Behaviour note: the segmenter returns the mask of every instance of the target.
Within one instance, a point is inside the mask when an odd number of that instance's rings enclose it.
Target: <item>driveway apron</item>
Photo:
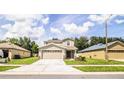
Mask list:
[[[61,59],[42,59],[40,60],[39,60],[36,62],[30,65],[28,65],[17,68],[6,71],[8,72],[82,72],[70,66],[66,65],[64,61]]]

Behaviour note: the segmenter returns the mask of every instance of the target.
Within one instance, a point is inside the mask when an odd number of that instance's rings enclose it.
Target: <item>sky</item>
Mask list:
[[[0,17],[0,39],[2,40],[7,38],[11,38],[16,37],[14,38],[22,37],[26,36],[31,38],[31,40],[37,41],[35,42],[39,45],[43,45],[43,41],[54,38],[62,39],[67,38],[73,38],[83,36],[91,37],[92,36],[105,36],[104,27],[105,18],[107,17],[108,18],[109,16],[108,25],[108,36],[111,37],[120,37],[124,38],[124,15],[118,15],[114,14],[110,16],[111,15],[95,14],[39,14],[17,15],[13,15],[1,14]]]

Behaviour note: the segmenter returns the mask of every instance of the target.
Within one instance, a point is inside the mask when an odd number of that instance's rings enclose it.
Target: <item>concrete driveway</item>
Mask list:
[[[82,72],[65,64],[63,60],[61,59],[42,59],[30,65],[28,65],[17,68],[6,71],[7,72],[73,72],[76,73],[74,72],[79,73],[77,72],[81,73]]]

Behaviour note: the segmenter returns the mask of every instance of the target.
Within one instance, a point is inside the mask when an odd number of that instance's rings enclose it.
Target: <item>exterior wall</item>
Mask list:
[[[109,47],[109,50],[124,50],[124,45],[118,44],[120,43],[116,43],[114,44]]]
[[[93,51],[82,53],[77,54],[80,56],[82,56],[88,58],[101,59],[105,59],[105,51],[103,50],[96,50],[98,51]]]
[[[74,41],[70,40],[65,40],[67,41],[63,42],[63,45],[68,46],[67,43],[69,42],[71,44],[69,46],[74,46]]]
[[[12,49],[10,50],[11,54],[11,58],[14,58],[14,55],[20,55],[22,57],[20,58],[30,57],[30,52],[23,51],[19,50]]]

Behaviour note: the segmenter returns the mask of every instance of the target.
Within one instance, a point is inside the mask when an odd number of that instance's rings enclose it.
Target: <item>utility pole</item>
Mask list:
[[[109,18],[113,15],[108,15],[107,17],[106,15],[105,22],[105,38],[106,42],[105,55],[105,60],[108,61],[109,60],[108,53],[108,22]]]
[[[105,39],[106,43],[105,56],[105,60],[108,61],[108,34],[107,29],[108,31],[107,26],[107,21],[109,20],[105,19]]]

